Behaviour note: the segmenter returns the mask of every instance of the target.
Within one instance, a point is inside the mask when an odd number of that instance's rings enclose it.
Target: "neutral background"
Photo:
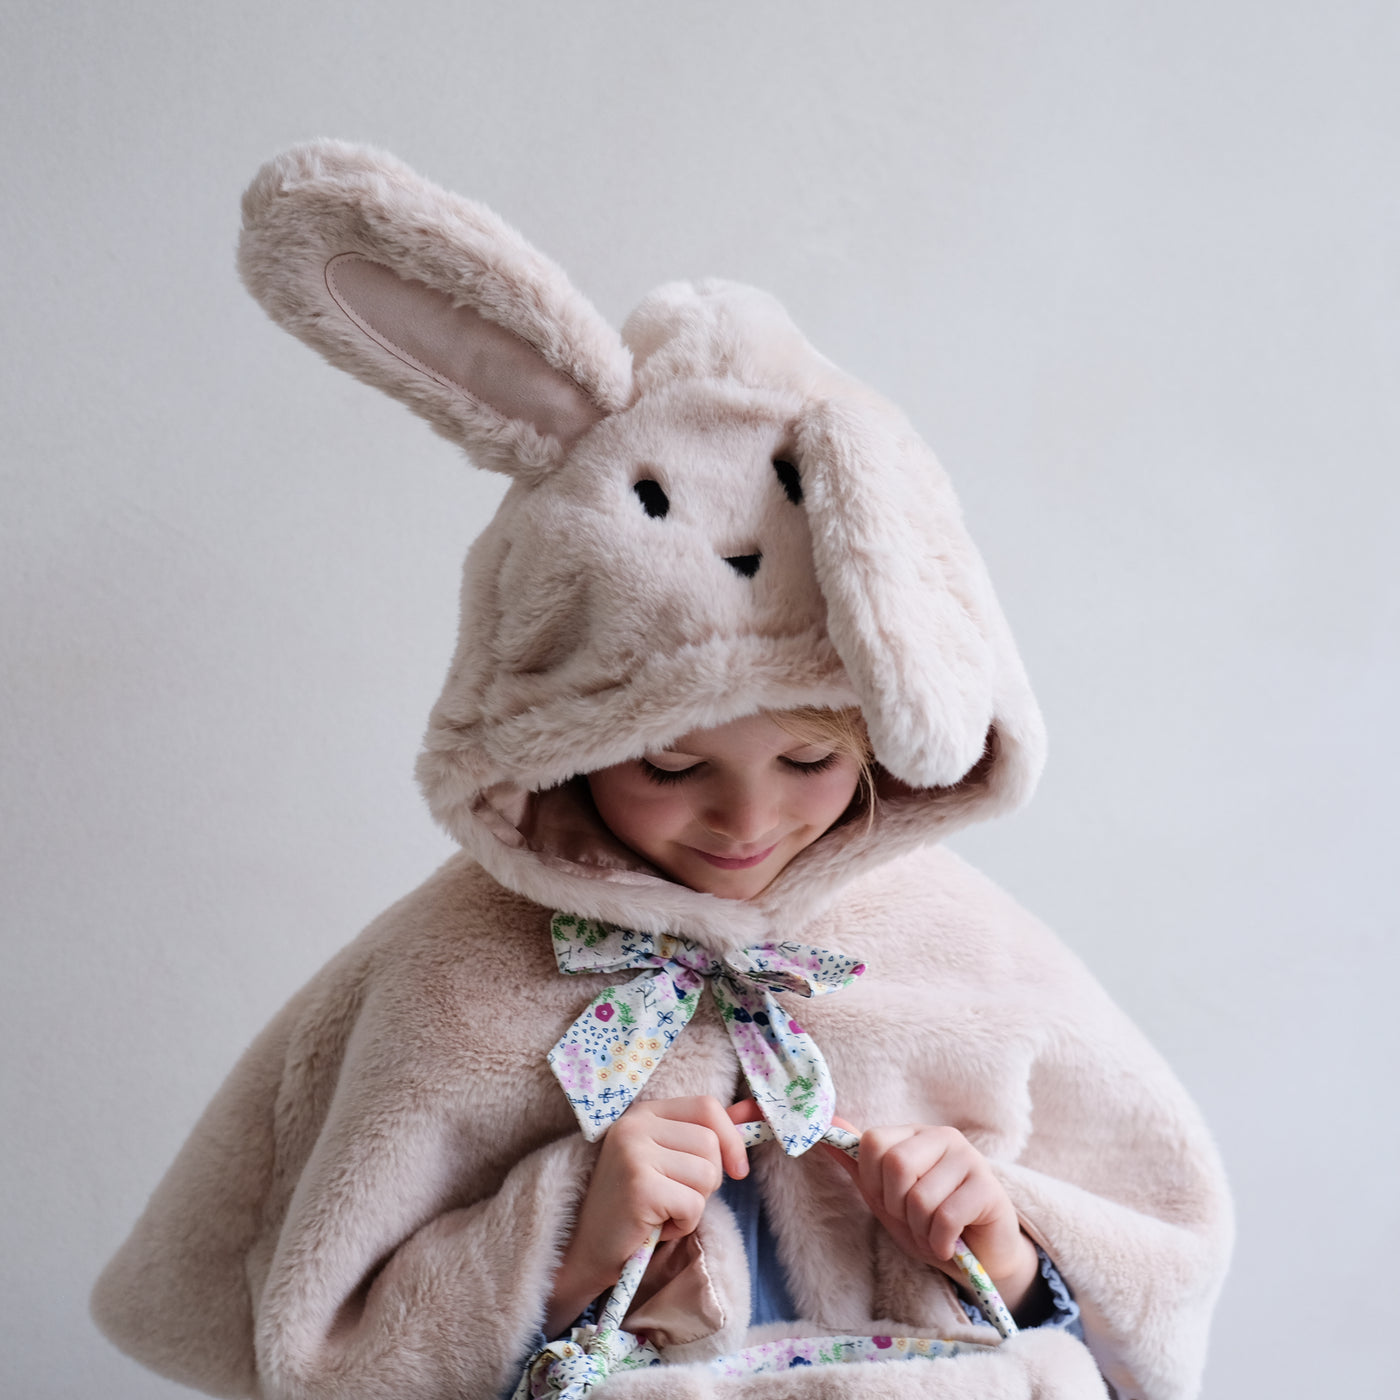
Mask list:
[[[480,4],[10,2],[0,45],[0,126],[4,148],[0,760],[4,794],[0,1392],[33,1400],[184,1395],[118,1356],[85,1318],[86,1291],[240,1048],[326,956],[448,854],[409,779],[417,740],[450,652],[458,561],[501,490],[399,407],[339,374],[265,320],[233,274],[238,194],[263,158],[292,141],[325,133],[384,145],[442,184],[490,203],[560,261],[611,319],[662,279],[720,273],[774,289],[819,347],[905,405],[954,474],[1047,710],[1053,760],[1031,810],[956,843],[1062,932],[1167,1055],[1213,1122],[1237,1189],[1241,1232],[1205,1387],[1216,1398],[1393,1395],[1397,1266],[1395,755],[1400,328],[1400,8],[1389,1],[752,3]]]

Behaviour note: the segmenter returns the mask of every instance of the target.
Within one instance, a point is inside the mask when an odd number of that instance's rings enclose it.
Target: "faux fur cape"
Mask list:
[[[602,982],[557,974],[546,929],[552,908],[695,938],[717,954],[784,935],[858,955],[871,969],[858,985],[799,1011],[832,1068],[839,1112],[859,1126],[920,1122],[956,1125],[994,1161],[1026,1225],[1077,1291],[1090,1350],[1063,1334],[1029,1333],[984,1356],[717,1381],[693,1367],[615,1377],[606,1392],[621,1397],[957,1396],[980,1400],[1102,1395],[1093,1359],[1124,1400],[1193,1396],[1231,1232],[1220,1165],[1196,1112],[1156,1055],[1052,937],[932,840],[1027,799],[1043,761],[1043,725],[1003,616],[943,471],[900,412],[813,350],[770,296],[726,283],[669,284],[612,331],[561,272],[490,211],[434,187],[382,152],[318,141],[270,161],[246,192],[240,259],[246,283],[275,319],[350,372],[397,397],[513,485],[466,560],[459,647],[431,719],[418,773],[432,809],[466,852],[374,924],[299,995],[247,1052],[96,1288],[95,1316],[116,1343],[159,1371],[216,1393],[279,1400],[476,1400],[509,1384],[536,1327],[593,1158],[544,1057]],[[693,729],[795,705],[860,706],[876,753],[878,802],[803,851],[752,901],[726,901],[670,882],[600,829],[578,775],[635,757]],[[804,1328],[975,1337],[942,1274],[907,1261],[880,1230],[840,1168],[815,1151],[793,1161],[767,1150],[756,1167]],[[672,1360],[736,1349],[747,1335],[747,1266],[728,1211],[712,1200],[699,1234],[725,1325]],[[711,1011],[701,1011],[646,1086],[649,1095],[739,1094],[733,1051]]]
[[[254,1044],[209,1109],[95,1294],[96,1316],[113,1340],[155,1370],[217,1394],[286,1400],[429,1400],[494,1396],[511,1382],[541,1318],[557,1262],[593,1160],[544,1055],[606,979],[557,974],[545,909],[504,889],[462,856],[376,922],[302,991]],[[1219,1163],[1199,1117],[1168,1069],[1078,963],[1044,928],[953,855],[934,848],[905,857],[854,884],[803,936],[867,959],[869,972],[847,991],[793,1007],[828,1058],[840,1112],[859,1126],[908,1122],[953,1123],[992,1159],[1031,1235],[1045,1246],[1077,1294],[1092,1355],[1120,1396],[1167,1400],[1195,1395],[1231,1228]],[[754,1160],[794,1299],[811,1329],[974,1338],[945,1276],[903,1257],[871,1216],[844,1173],[818,1151],[790,1160],[768,1146]],[[1089,1354],[1069,1336],[1026,1334],[988,1359],[831,1368],[831,1374],[720,1380],[692,1370],[616,1378],[607,1390],[620,1396],[1078,1396],[1102,1394]],[[708,998],[645,1088],[645,1096],[739,1095],[734,1055]],[[699,1235],[726,1323],[719,1335],[679,1351],[688,1360],[745,1344],[749,1289],[743,1250],[726,1206],[712,1198]]]

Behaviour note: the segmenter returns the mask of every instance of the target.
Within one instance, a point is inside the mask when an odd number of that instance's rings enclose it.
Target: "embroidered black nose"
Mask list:
[[[724,561],[743,577],[751,578],[756,574],[762,557],[760,553],[724,557]]]

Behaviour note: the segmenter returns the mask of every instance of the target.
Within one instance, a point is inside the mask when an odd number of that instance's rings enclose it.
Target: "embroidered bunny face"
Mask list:
[[[789,419],[797,405],[787,397],[725,384],[677,386],[642,400],[594,427],[550,478],[522,493],[487,536],[497,583],[494,600],[477,599],[483,625],[473,644],[491,652],[490,671],[508,685],[536,675],[546,687],[568,683],[569,666],[621,684],[660,648],[680,639],[697,646],[717,638],[819,637],[826,609],[816,582],[798,471],[791,459]]]
[[[240,262],[246,283],[273,317],[342,367],[399,398],[483,466],[514,478],[501,507],[466,557],[458,648],[428,729],[417,772],[434,814],[506,884],[533,858],[531,896],[580,872],[564,858],[539,860],[543,798],[573,777],[631,759],[680,735],[769,709],[860,705],[885,785],[874,841],[921,839],[1024,800],[1041,766],[1043,739],[1038,712],[992,590],[942,469],[897,409],[846,376],[807,343],[771,296],[730,283],[668,284],[650,295],[616,333],[559,270],[489,211],[432,186],[383,153],[322,141],[286,153],[263,168],[245,196]],[[797,876],[817,890],[816,855],[805,851],[773,886]],[[569,907],[608,917],[607,900],[568,885]],[[845,828],[822,841],[822,861],[867,839]],[[606,861],[580,875],[604,888]]]

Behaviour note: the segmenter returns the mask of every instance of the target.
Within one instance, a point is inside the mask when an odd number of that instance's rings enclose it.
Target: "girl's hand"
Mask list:
[[[861,1135],[859,1163],[834,1148],[828,1147],[854,1179],[868,1205],[905,1254],[961,1280],[960,1273],[951,1262],[955,1239],[961,1236],[992,1279],[1010,1311],[1018,1311],[1038,1277],[1038,1256],[1029,1238],[1022,1233],[1014,1207],[983,1156],[958,1130],[948,1127],[911,1125],[869,1129]]]
[[[713,1096],[636,1102],[626,1110],[607,1132],[559,1270],[546,1315],[546,1332],[553,1337],[596,1296],[617,1282],[626,1260],[642,1245],[653,1228],[660,1227],[662,1241],[688,1235],[696,1228],[708,1197],[721,1185],[725,1173],[737,1178],[748,1175],[747,1155],[740,1135],[725,1110]]]

